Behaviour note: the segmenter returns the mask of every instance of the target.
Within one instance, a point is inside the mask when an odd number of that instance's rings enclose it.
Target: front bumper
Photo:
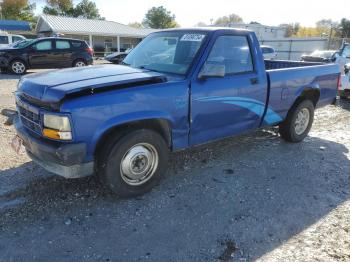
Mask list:
[[[18,117],[15,117],[14,123],[18,136],[23,140],[23,144],[30,158],[38,164],[48,171],[67,178],[78,178],[88,176],[94,174],[94,162],[83,162],[83,160],[86,155],[86,143],[61,143],[44,139],[31,134],[22,124]]]
[[[8,64],[8,59],[4,57],[1,56],[0,59],[0,67],[3,68],[8,67],[9,63]]]

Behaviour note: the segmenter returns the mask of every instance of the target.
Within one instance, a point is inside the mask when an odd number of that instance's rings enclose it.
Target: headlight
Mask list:
[[[72,135],[70,121],[68,117],[66,116],[62,116],[46,114],[44,116],[44,125],[43,134],[44,136],[52,139],[61,140],[70,140],[72,139]]]

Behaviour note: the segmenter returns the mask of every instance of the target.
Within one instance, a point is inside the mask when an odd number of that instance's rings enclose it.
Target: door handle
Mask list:
[[[255,85],[259,83],[259,82],[258,78],[251,78],[250,81],[252,85]]]

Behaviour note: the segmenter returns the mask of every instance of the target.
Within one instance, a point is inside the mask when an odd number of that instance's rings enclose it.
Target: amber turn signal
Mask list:
[[[43,136],[44,136],[51,139],[60,140],[71,140],[72,138],[71,132],[64,132],[52,129],[44,128],[43,131]]]

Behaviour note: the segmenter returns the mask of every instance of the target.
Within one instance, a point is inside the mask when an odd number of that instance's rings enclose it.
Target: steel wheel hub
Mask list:
[[[147,143],[141,143],[134,146],[127,151],[123,157],[120,166],[120,171],[122,179],[128,184],[134,186],[142,185],[148,181],[154,174],[158,166],[159,157],[157,152],[155,148],[151,145]]]
[[[295,133],[298,135],[300,135],[304,133],[308,127],[310,119],[310,113],[308,109],[306,108],[304,108],[300,110],[295,121]]]

